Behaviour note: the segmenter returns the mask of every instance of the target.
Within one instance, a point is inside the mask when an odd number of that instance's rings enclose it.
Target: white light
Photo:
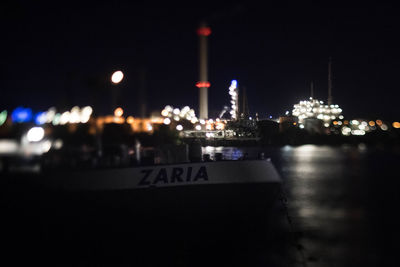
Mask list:
[[[195,128],[197,130],[201,130],[201,125],[196,125]]]
[[[0,153],[14,153],[18,151],[18,144],[15,140],[11,140],[3,139],[4,140],[0,140]]]
[[[88,106],[84,107],[81,111],[80,120],[81,123],[85,123],[88,122],[93,111],[92,107]]]
[[[304,129],[304,125],[302,123],[301,125],[300,123],[299,128]]]
[[[168,118],[165,118],[163,122],[165,125],[169,125],[171,122],[172,121]]]
[[[80,122],[80,108],[77,106],[75,106],[71,109],[69,122],[72,123],[76,123]]]
[[[165,117],[168,116],[168,112],[169,114],[168,110],[164,109],[161,111],[161,115]]]
[[[174,114],[177,115],[180,113],[180,110],[177,108],[176,107],[173,111]]]
[[[52,145],[51,141],[47,140],[48,141],[44,141],[42,144],[42,151],[43,153],[47,153],[50,149]]]
[[[54,117],[56,114],[56,109],[53,107],[49,109],[46,113],[46,121],[47,123],[51,123],[53,121]]]
[[[365,135],[365,131],[363,130],[352,130],[351,133],[353,135]]]
[[[69,122],[70,118],[70,113],[71,112],[68,111],[64,112],[61,116],[59,120],[59,123],[63,125]]]
[[[176,128],[178,131],[182,131],[183,130],[183,126],[179,124],[179,125],[176,126]]]
[[[113,73],[111,79],[111,81],[115,84],[117,84],[121,82],[124,76],[122,72],[123,71],[117,71]]]
[[[205,124],[205,120],[204,119],[200,119],[200,123],[204,125]]]
[[[209,132],[205,134],[207,135],[206,136],[207,138],[214,137],[214,134]]]
[[[58,139],[53,142],[53,146],[55,149],[59,149],[62,148],[63,144],[63,141],[60,139]]]
[[[44,129],[41,127],[34,127],[30,129],[27,134],[27,138],[29,142],[37,142],[43,139],[44,135]]]
[[[81,113],[82,111],[82,114],[88,115],[90,116],[91,115],[93,111],[92,107],[88,106],[86,106],[82,109]]]

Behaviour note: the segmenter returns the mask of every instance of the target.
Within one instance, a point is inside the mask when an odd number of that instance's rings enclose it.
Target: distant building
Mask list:
[[[283,132],[287,130],[292,127],[294,127],[298,125],[298,119],[296,116],[286,115],[288,116],[283,116],[279,117],[279,132]]]
[[[342,109],[337,105],[332,104],[330,105],[324,105],[323,101],[320,101],[311,97],[309,100],[301,101],[297,104],[295,104],[292,111],[292,115],[298,118],[298,123],[300,128],[304,128],[308,129],[315,130],[316,124],[320,124],[315,121],[320,120],[325,128],[328,128],[333,120],[343,119],[342,113]],[[306,119],[308,127],[305,126]]]

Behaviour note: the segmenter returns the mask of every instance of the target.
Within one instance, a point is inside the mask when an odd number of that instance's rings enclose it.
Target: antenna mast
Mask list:
[[[332,62],[332,58],[330,56],[328,66],[328,105],[331,105],[332,103],[332,71],[331,66]]]

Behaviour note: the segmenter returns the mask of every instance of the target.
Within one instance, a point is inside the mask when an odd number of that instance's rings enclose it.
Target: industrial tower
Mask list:
[[[199,119],[208,119],[208,88],[210,87],[210,83],[208,80],[208,52],[207,41],[208,37],[211,33],[211,29],[203,22],[197,30],[197,33],[199,37],[199,81],[195,84],[199,89]]]

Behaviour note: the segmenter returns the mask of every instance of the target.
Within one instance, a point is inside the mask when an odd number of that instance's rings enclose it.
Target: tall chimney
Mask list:
[[[331,105],[332,103],[332,71],[331,66],[332,62],[332,58],[330,56],[328,66],[328,105]]]
[[[207,38],[211,33],[211,29],[203,22],[197,30],[197,33],[199,37],[199,81],[195,84],[199,89],[199,119],[208,119],[208,89],[210,86],[208,79],[208,61],[207,56],[208,58]]]

